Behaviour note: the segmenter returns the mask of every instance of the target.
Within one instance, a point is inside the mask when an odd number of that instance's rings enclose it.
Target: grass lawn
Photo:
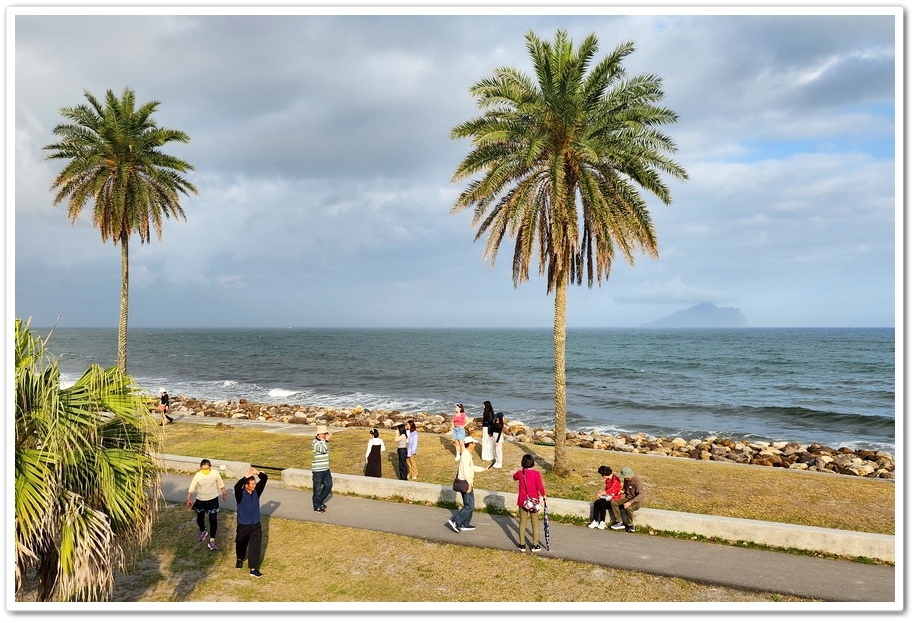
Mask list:
[[[895,534],[895,481],[714,462],[707,462],[591,449],[567,448],[571,475],[561,480],[552,473],[553,446],[504,443],[504,469],[478,473],[474,483],[484,490],[517,491],[512,475],[526,452],[532,454],[544,477],[548,497],[592,501],[604,484],[596,469],[604,463],[617,473],[627,464],[643,477],[649,496],[644,506],[660,509],[885,534]],[[271,467],[309,469],[311,462],[311,437],[256,431],[230,425],[217,427],[177,422],[163,429],[162,453],[248,462]],[[449,436],[421,433],[418,455],[420,481],[450,485],[456,469],[452,442]],[[331,464],[334,473],[362,474],[368,429],[349,428],[332,433]],[[397,459],[393,431],[381,431],[387,449],[383,456],[383,478],[396,478]]]

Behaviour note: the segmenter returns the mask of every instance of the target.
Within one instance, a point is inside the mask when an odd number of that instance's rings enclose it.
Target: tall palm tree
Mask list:
[[[103,106],[88,90],[83,93],[90,104],[62,108],[59,113],[71,123],[58,124],[52,132],[62,140],[43,148],[50,151],[48,158],[69,160],[50,187],[57,190],[54,200],[55,205],[68,198],[68,213],[71,223],[75,223],[87,202],[93,201],[92,224],[99,229],[102,239],[121,246],[121,291],[117,364],[126,373],[129,276],[128,239],[136,231],[142,243],[149,242],[152,229],[161,242],[163,218],[186,218],[179,202],[179,194],[197,193],[197,188],[180,174],[194,170],[191,165],[160,150],[163,145],[173,141],[187,143],[190,137],[182,131],[158,127],[152,116],[160,102],[152,101],[137,108],[133,91],[125,87],[120,99],[109,89]]]
[[[588,70],[599,48],[596,36],[588,35],[576,50],[565,31],[559,30],[552,44],[529,31],[525,37],[536,80],[510,67],[499,68],[470,88],[483,114],[452,129],[452,139],[472,138],[473,149],[457,167],[452,182],[480,175],[461,192],[452,209],[453,214],[474,206],[472,223],[477,229],[475,240],[488,233],[484,256],[492,267],[504,237],[514,238],[513,282],[516,287],[528,279],[531,257],[536,254],[540,276],[547,277],[547,293],[555,293],[553,340],[555,359],[555,472],[562,477],[568,474],[566,455],[566,308],[568,283],[581,284],[585,275],[588,287],[609,277],[618,252],[632,265],[636,250],[657,258],[658,250],[655,230],[640,187],[667,204],[672,200],[660,172],[686,181],[688,173],[664,153],[677,151],[674,141],[656,128],[678,120],[674,112],[657,104],[663,97],[661,78],[648,74],[627,78],[621,61],[635,50],[633,42],[625,42]]]
[[[158,449],[157,419],[150,415],[145,391],[115,365],[105,370],[94,364],[74,385],[62,389],[57,361],[45,353],[45,343],[30,332],[28,322],[15,320],[15,575],[17,596],[22,591],[25,574],[35,571],[37,578],[37,596],[40,601],[76,601],[105,600],[112,594],[115,572],[125,568],[139,548],[150,541],[156,503],[149,493],[159,491],[159,475],[152,457]]]

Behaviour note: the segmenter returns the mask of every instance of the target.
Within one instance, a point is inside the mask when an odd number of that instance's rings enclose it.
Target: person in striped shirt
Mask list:
[[[326,512],[325,502],[331,492],[333,484],[329,461],[329,450],[330,434],[326,425],[318,425],[316,435],[312,443],[313,455],[312,466],[313,492],[312,497],[313,507],[316,512]]]

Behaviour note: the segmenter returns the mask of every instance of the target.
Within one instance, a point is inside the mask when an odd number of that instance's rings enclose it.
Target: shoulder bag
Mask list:
[[[539,512],[539,499],[532,497],[527,494],[527,478],[526,471],[523,469],[523,481],[525,484],[525,489],[524,493],[525,497],[522,505],[522,509],[530,513],[535,513]]]
[[[458,477],[459,472],[457,470],[453,485],[453,490],[460,493],[467,493],[469,488],[469,483],[465,480]]]

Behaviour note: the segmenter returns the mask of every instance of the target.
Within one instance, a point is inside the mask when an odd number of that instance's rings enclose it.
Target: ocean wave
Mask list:
[[[287,390],[280,388],[274,388],[267,392],[268,396],[272,398],[286,398],[302,393],[295,390]]]

